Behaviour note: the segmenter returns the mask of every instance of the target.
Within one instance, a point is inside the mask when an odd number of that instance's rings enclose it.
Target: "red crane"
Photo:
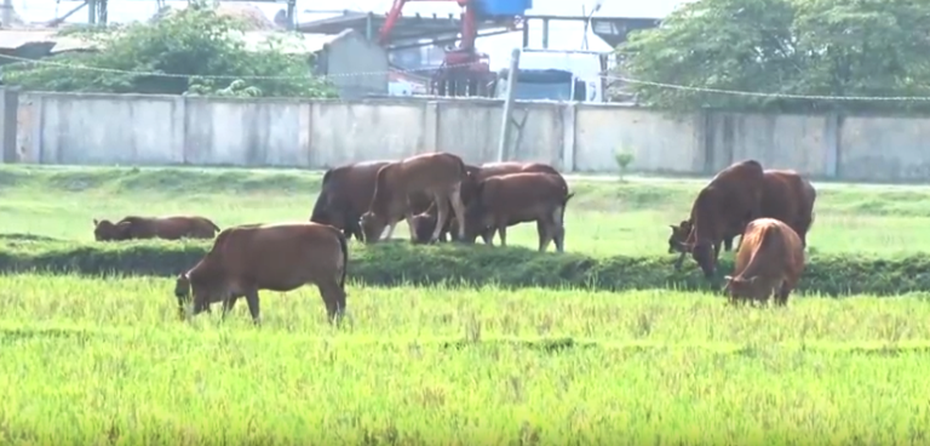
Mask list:
[[[408,2],[421,1],[456,1],[464,10],[461,20],[461,42],[458,48],[447,49],[442,66],[433,76],[432,89],[434,94],[445,96],[460,96],[464,95],[473,96],[488,96],[488,85],[493,81],[494,77],[489,68],[489,59],[487,54],[478,53],[475,48],[475,41],[477,37],[479,12],[476,3],[472,0],[394,0],[393,5],[379,33],[379,40],[381,45],[387,45],[390,40],[390,33],[400,17],[403,7]]]

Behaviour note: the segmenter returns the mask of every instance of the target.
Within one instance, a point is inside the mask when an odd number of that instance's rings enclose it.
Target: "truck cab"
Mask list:
[[[515,85],[515,100],[544,100],[564,102],[604,102],[603,87],[600,77],[600,61],[590,54],[577,54],[561,53],[557,50],[549,50],[545,52],[525,52],[521,54],[520,66]],[[505,68],[500,71],[492,87],[494,97],[502,99],[507,97],[509,70]]]

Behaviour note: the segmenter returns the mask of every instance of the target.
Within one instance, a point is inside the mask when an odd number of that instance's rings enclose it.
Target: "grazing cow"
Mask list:
[[[764,171],[763,180],[763,192],[761,202],[761,217],[775,218],[789,225],[801,237],[802,246],[806,247],[806,234],[809,230],[813,221],[813,208],[816,197],[816,191],[810,182],[794,171],[769,169]],[[669,253],[682,252],[676,262],[676,268],[680,268],[684,255],[682,244],[687,238],[691,230],[691,222],[686,220],[681,222],[678,226],[670,225],[672,233],[669,239]],[[723,242],[727,251],[731,249],[734,236],[724,238]],[[719,244],[714,248],[719,252]]]
[[[749,299],[757,302],[766,303],[775,290],[775,305],[783,306],[787,304],[789,294],[797,285],[805,266],[804,255],[800,237],[791,227],[779,220],[772,218],[759,218],[749,223],[742,237],[741,245],[738,251],[732,276],[725,276],[726,285],[724,289],[729,295],[729,302],[735,303]]]
[[[192,316],[208,310],[212,303],[223,302],[223,317],[227,314],[239,297],[245,297],[253,320],[257,325],[260,321],[259,290],[289,292],[307,284],[315,284],[320,291],[329,319],[336,322],[343,316],[346,306],[345,278],[348,259],[347,239],[336,227],[310,222],[242,225],[225,229],[217,237],[211,250],[192,268],[177,277],[175,292],[178,301],[180,317],[184,317],[184,304],[192,298]]]
[[[687,239],[692,229],[692,222],[689,220],[683,220],[677,225],[669,225],[672,232],[668,240],[669,247],[668,254],[680,253],[674,264],[676,270],[680,269],[686,254],[684,243]],[[731,252],[733,240],[738,235],[731,232],[729,236],[725,236],[722,241],[724,249]],[[721,243],[718,241],[714,246],[715,252],[719,252]]]
[[[450,204],[459,223],[459,234],[461,239],[464,229],[464,207],[461,197],[461,185],[469,176],[465,164],[459,156],[445,152],[433,152],[410,157],[404,160],[383,166],[378,172],[374,191],[368,211],[362,215],[359,222],[366,243],[374,243],[378,241],[384,229],[388,228],[386,238],[390,238],[398,222],[404,218],[407,222],[412,242],[417,242],[415,227],[412,221],[415,210],[409,202],[408,195],[419,192],[429,195],[438,207],[438,221],[430,238],[430,242],[437,240],[440,232],[448,216]]]
[[[507,162],[498,162],[486,163],[479,167],[468,165],[466,167],[470,174],[468,179],[463,182],[461,195],[463,203],[467,209],[475,194],[479,183],[488,178],[514,173],[525,173],[534,172],[547,173],[562,176],[557,170],[548,164],[534,162],[530,163],[511,161]],[[418,242],[425,242],[429,240],[430,233],[435,227],[437,218],[435,205],[413,218]],[[440,234],[440,240],[445,241],[447,233],[454,232],[454,220],[448,219]],[[493,228],[481,234],[485,243],[489,243],[493,236]]]
[[[682,246],[685,251],[689,251],[704,273],[705,277],[710,278],[714,274],[721,241],[741,233],[747,223],[759,217],[763,187],[763,170],[761,164],[754,160],[746,160],[734,164],[720,171],[699,193],[692,206],[690,220],[692,224],[692,229]]]
[[[350,164],[330,169],[324,174],[321,190],[311,214],[310,221],[322,224],[328,224],[342,230],[348,239],[354,236],[357,240],[361,241],[363,237],[358,218],[367,210],[373,196],[378,171],[391,161],[370,161]],[[413,193],[410,197],[411,205],[417,212],[421,212],[431,205],[431,197],[421,193]]]
[[[207,218],[196,216],[176,215],[174,216],[152,217],[128,216],[114,224],[106,219],[100,220],[94,219],[94,236],[97,241],[121,241],[135,239],[149,239],[156,238],[168,240],[177,240],[183,238],[210,239],[221,229]]]
[[[536,221],[539,240],[539,251],[545,251],[550,241],[554,241],[558,252],[564,252],[564,214],[567,203],[574,194],[568,192],[567,184],[561,175],[535,172],[531,173],[516,173],[499,176],[493,176],[478,183],[475,196],[466,213],[465,241],[473,244],[477,235],[486,233],[491,236],[484,240],[489,246],[495,230],[500,236],[501,246],[506,246],[506,227],[525,222]]]

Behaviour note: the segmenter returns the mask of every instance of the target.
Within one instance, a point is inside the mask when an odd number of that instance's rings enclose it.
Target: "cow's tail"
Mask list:
[[[562,200],[560,208],[560,215],[559,217],[560,225],[564,225],[564,216],[567,204],[570,199],[576,195],[572,192],[565,195],[565,196]]]
[[[344,289],[347,275],[348,261],[348,254],[347,239],[344,233],[341,231],[336,230],[335,233],[339,241],[340,247],[342,254],[343,263],[341,275],[339,282],[339,286]]]

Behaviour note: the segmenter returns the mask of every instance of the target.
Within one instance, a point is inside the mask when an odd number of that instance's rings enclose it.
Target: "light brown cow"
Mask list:
[[[731,303],[748,300],[765,303],[775,291],[775,305],[783,306],[787,304],[788,297],[799,281],[805,266],[805,261],[801,239],[793,229],[782,221],[772,218],[759,218],[749,223],[742,237],[741,244],[737,254],[732,276],[725,276],[726,284],[724,289],[728,294]]]
[[[360,224],[366,243],[377,243],[386,226],[389,230],[384,238],[390,238],[398,222],[404,218],[407,222],[412,243],[417,241],[413,219],[414,211],[410,205],[408,196],[413,193],[422,192],[430,195],[438,207],[438,221],[429,242],[436,241],[448,216],[450,202],[456,218],[459,222],[459,232],[461,237],[464,229],[464,207],[461,196],[461,185],[469,177],[465,164],[459,156],[445,152],[435,152],[413,156],[401,161],[389,163],[378,171],[375,189],[368,211],[360,217]]]
[[[465,165],[469,173],[468,179],[463,181],[461,194],[463,203],[467,209],[474,197],[479,183],[487,178],[514,173],[536,172],[547,173],[562,176],[555,168],[547,164],[535,162],[524,162],[508,161],[486,163],[480,166]],[[435,203],[422,213],[414,216],[414,224],[418,242],[429,242],[429,235],[436,225],[437,218]],[[440,240],[445,241],[446,234],[455,231],[456,227],[454,220],[448,219],[440,234]],[[487,245],[493,237],[493,228],[480,235]]]
[[[260,322],[259,290],[289,292],[307,284],[316,284],[324,302],[329,320],[338,322],[343,316],[346,306],[345,282],[348,254],[346,236],[335,227],[309,222],[243,225],[225,229],[217,237],[211,250],[193,268],[178,276],[175,291],[181,316],[184,317],[184,304],[192,298],[192,316],[208,310],[211,303],[222,302],[224,318],[239,297],[245,296],[254,323]]]
[[[94,233],[96,241],[119,241],[135,239],[149,239],[156,238],[168,240],[177,240],[183,238],[210,239],[221,229],[207,218],[187,215],[171,215],[173,216],[152,217],[128,216],[114,224],[110,221],[105,219],[101,220],[94,219]]]
[[[564,252],[564,212],[568,201],[574,194],[569,192],[563,176],[545,173],[514,173],[500,176],[492,176],[479,183],[475,196],[466,213],[465,242],[473,243],[478,235],[489,231],[490,235],[496,230],[500,236],[501,246],[506,246],[506,227],[525,222],[536,221],[539,240],[539,251],[545,251],[550,241],[554,241],[558,252]],[[486,238],[486,243],[490,245],[492,240]]]

